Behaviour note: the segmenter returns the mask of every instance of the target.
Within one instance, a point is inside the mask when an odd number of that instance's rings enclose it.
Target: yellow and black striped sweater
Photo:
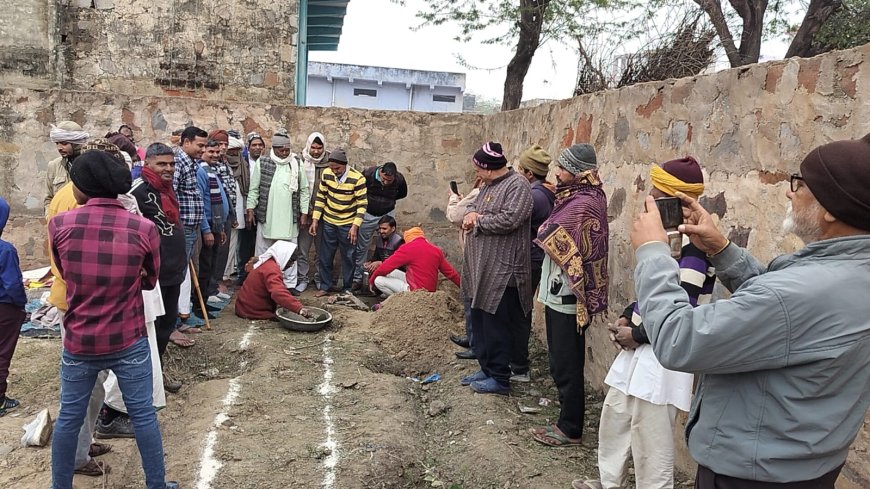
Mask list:
[[[324,169],[318,189],[314,208],[313,219],[322,220],[334,225],[341,226],[354,224],[360,226],[366,211],[367,201],[365,177],[358,171],[348,167],[346,176],[343,182],[328,168]]]

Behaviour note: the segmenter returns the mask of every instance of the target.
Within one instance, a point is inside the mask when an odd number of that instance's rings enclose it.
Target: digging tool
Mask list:
[[[205,323],[205,330],[211,330],[210,322],[208,317],[208,313],[207,309],[206,309],[195,268],[193,264],[192,260],[189,260],[189,266],[192,283],[196,292],[198,300]]]

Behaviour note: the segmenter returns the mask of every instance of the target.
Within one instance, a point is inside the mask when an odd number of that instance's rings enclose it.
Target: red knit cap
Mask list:
[[[228,143],[229,137],[227,131],[222,129],[217,129],[219,130],[214,130],[210,132],[208,138],[215,141]]]
[[[848,140],[836,141],[813,149],[801,163],[800,170],[806,184],[817,200],[829,213],[842,222],[859,229],[870,230],[870,133],[859,140]]]

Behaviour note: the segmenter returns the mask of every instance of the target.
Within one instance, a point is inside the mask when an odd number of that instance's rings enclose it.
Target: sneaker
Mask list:
[[[512,373],[510,380],[512,382],[529,383],[530,381],[530,372],[520,374],[516,373]]]
[[[165,487],[165,489],[179,489],[180,487],[179,483],[175,481],[167,481]]]
[[[94,437],[98,439],[127,438],[135,438],[129,416],[123,414],[119,415],[107,424],[105,424],[101,421],[97,421]]]
[[[220,298],[216,295],[209,297],[206,302],[208,307],[208,305],[212,305],[219,308],[223,307],[225,303],[225,301]]]
[[[470,385],[475,392],[485,394],[496,394],[505,395],[509,394],[511,389],[509,384],[507,385],[501,383],[492,378],[486,378],[486,379],[473,382]]]
[[[308,282],[299,282],[295,288],[296,291],[300,293],[300,294],[306,290],[308,286]]]
[[[232,295],[227,293],[219,292],[221,293],[216,294],[216,297],[222,301],[227,302],[231,299]]]
[[[470,385],[474,382],[484,380],[490,378],[481,370],[465,377],[460,380],[460,385],[466,386]]]

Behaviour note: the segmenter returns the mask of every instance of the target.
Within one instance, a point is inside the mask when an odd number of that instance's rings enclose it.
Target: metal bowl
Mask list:
[[[276,315],[280,324],[285,328],[293,331],[306,332],[314,332],[325,328],[331,323],[332,319],[331,313],[323,309],[312,307],[306,307],[306,309],[316,314],[316,319],[311,320],[283,308],[278,308]]]

